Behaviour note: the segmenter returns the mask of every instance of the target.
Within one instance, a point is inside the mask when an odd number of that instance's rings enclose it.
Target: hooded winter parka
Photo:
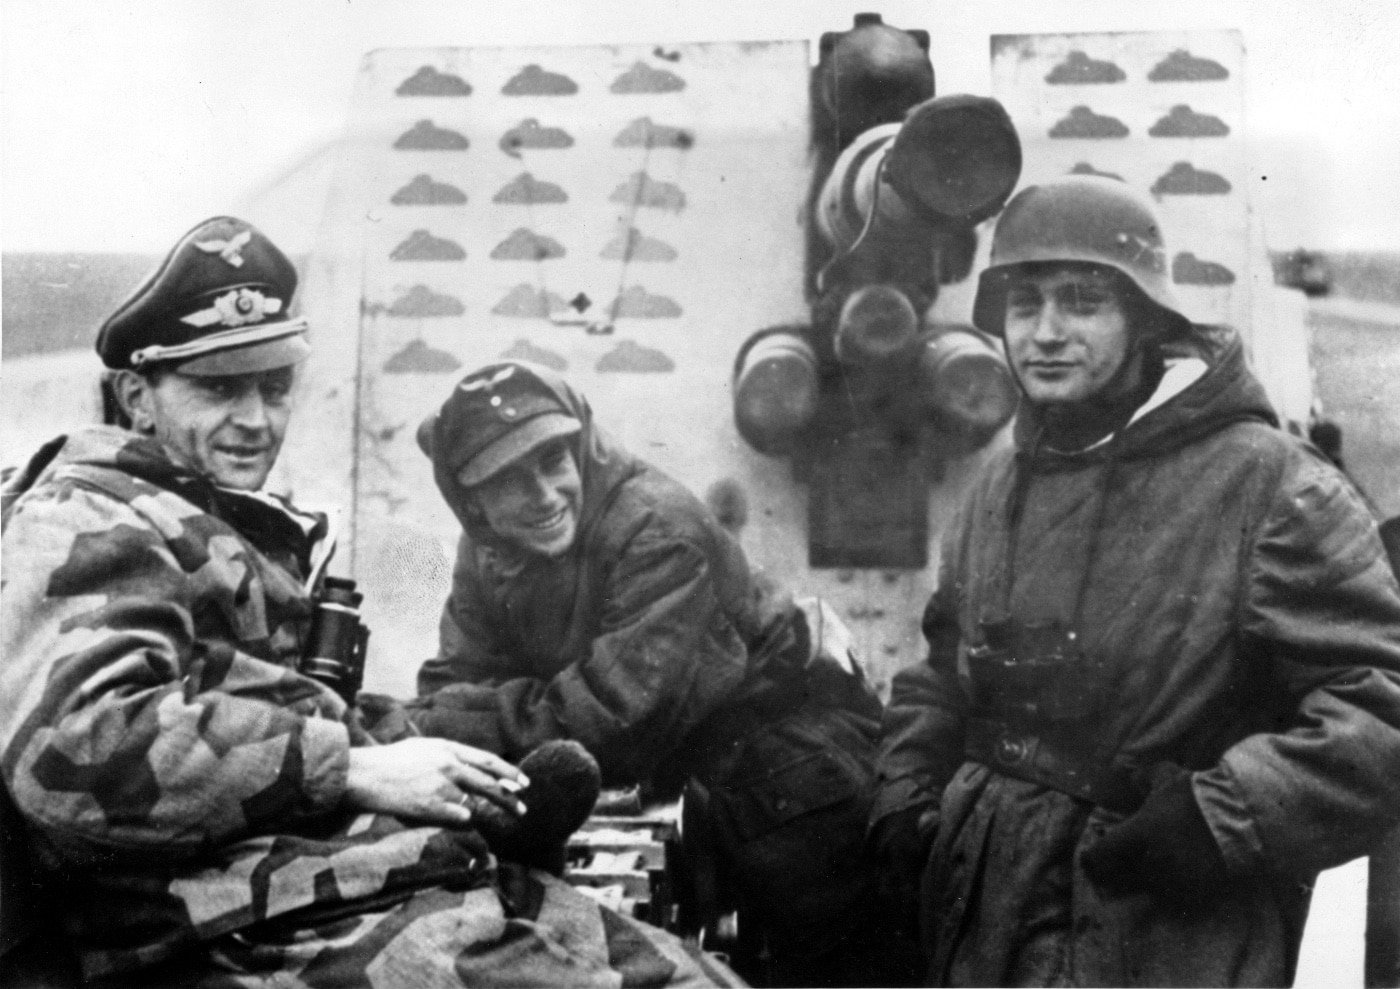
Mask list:
[[[923,618],[929,658],[897,676],[886,715],[876,819],[899,809],[941,801],[941,822],[923,881],[923,923],[932,984],[1287,985],[1293,976],[1312,881],[1319,871],[1360,855],[1400,818],[1400,601],[1369,511],[1353,487],[1312,448],[1279,429],[1262,390],[1246,368],[1238,339],[1219,342],[1199,332],[1195,358],[1172,361],[1155,395],[1126,427],[1089,449],[1065,454],[1042,446],[1034,409],[1022,413],[1015,448],[992,463],[963,506],[942,547],[939,584]],[[1184,774],[1227,867],[1211,896],[1174,907],[1151,891],[1114,895],[1098,887],[1080,865],[1080,853],[1133,808],[1112,808],[994,766],[999,759],[1055,767],[1041,756],[1067,737],[1084,765],[1111,766],[1114,777],[1147,783]],[[995,691],[969,660],[1008,619],[1021,628],[1067,630],[1074,688],[1048,701],[1037,718],[978,750],[979,717]]]
[[[740,547],[699,500],[663,473],[624,451],[596,426],[587,402],[553,374],[516,364],[545,383],[582,426],[575,443],[583,497],[575,543],[558,558],[520,552],[496,538],[464,492],[445,456],[434,457],[436,483],[463,526],[452,589],[441,619],[440,654],[421,668],[414,721],[419,729],[514,757],[551,738],[574,738],[594,753],[609,786],[651,781],[665,789],[690,781],[686,804],[688,846],[707,834],[740,896],[769,932],[771,947],[794,965],[783,984],[815,984],[842,977],[827,958],[852,956],[848,943],[879,938],[871,906],[874,875],[860,855],[873,790],[880,703],[856,666],[821,660],[822,609],[809,612],[750,568]],[[452,448],[444,411],[421,430],[429,453]]]
[[[522,551],[497,538],[471,503],[444,457],[434,457],[435,480],[462,527],[451,592],[440,621],[440,654],[419,670],[418,691],[447,717],[455,710],[471,710],[472,718],[454,720],[453,738],[515,759],[552,738],[572,738],[584,744],[600,763],[606,785],[629,785],[648,778],[680,742],[739,687],[748,666],[749,648],[783,610],[753,579],[742,551],[692,494],[657,470],[627,453],[594,424],[588,403],[561,380],[532,369],[520,370],[544,380],[582,427],[575,443],[583,496],[573,548],[557,558]],[[448,424],[437,417],[428,446],[445,450]]]

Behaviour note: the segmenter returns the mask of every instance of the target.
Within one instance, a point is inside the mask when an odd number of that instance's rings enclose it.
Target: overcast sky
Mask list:
[[[225,211],[249,217],[294,251],[309,248],[360,58],[374,48],[397,47],[808,39],[849,27],[855,11],[879,10],[888,24],[929,29],[940,93],[989,91],[988,40],[993,33],[1238,27],[1245,37],[1251,162],[1269,246],[1400,249],[1400,2],[1369,0],[1182,0],[1152,4],[1112,0],[924,0],[920,2],[838,2],[834,0],[611,0],[43,0],[2,0],[3,54],[3,145],[0,149],[0,242],[6,250],[96,250],[161,252],[199,218]]]

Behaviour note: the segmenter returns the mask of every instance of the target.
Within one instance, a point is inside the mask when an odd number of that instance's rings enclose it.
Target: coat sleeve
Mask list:
[[[517,677],[519,670],[497,635],[495,623],[488,619],[489,610],[476,573],[471,545],[465,538],[459,544],[451,591],[443,609],[439,624],[439,655],[421,665],[417,679],[417,690],[420,697],[427,697],[453,685],[470,684],[485,688]]]
[[[197,518],[181,519],[184,541],[178,553],[162,530],[129,503],[83,486],[69,486],[52,495],[29,497],[11,519],[4,536],[5,580],[0,595],[4,663],[0,664],[0,750],[5,782],[22,813],[50,842],[72,855],[184,857],[239,837],[270,831],[335,806],[342,796],[348,760],[348,731],[319,686],[295,673],[242,652],[225,641],[198,640],[192,610],[208,603],[208,589],[218,586],[237,606],[251,579],[243,545],[221,546],[218,537],[200,539]]]
[[[689,538],[645,526],[626,543],[608,575],[599,629],[586,654],[550,679],[504,676],[510,667],[461,581],[444,611],[443,654],[420,678],[420,691],[452,679],[461,679],[437,688],[428,699],[430,710],[418,720],[425,733],[443,735],[517,759],[548,739],[569,738],[579,741],[597,758],[607,783],[618,784],[644,780],[690,731],[739,685],[747,664],[745,640],[720,601],[711,562],[704,550]]]
[[[1349,482],[1328,467],[1308,461],[1285,478],[1250,547],[1243,592],[1242,647],[1262,663],[1267,676],[1296,703],[1293,717],[1276,731],[1251,735],[1230,748],[1218,765],[1195,776],[1196,796],[1233,872],[1272,871],[1304,877],[1362,855],[1400,820],[1400,630],[1400,596],[1371,515]]]
[[[963,760],[963,738],[967,701],[959,676],[958,663],[960,632],[958,617],[960,587],[954,573],[955,542],[945,540],[938,585],[923,615],[923,631],[928,644],[927,659],[901,670],[893,679],[890,700],[884,711],[878,769],[878,789],[871,816],[872,827],[885,816],[909,807],[939,803],[943,789]]]

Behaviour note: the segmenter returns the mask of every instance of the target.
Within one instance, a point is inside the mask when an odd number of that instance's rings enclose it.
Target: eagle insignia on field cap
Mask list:
[[[458,386],[459,391],[470,392],[484,389],[490,391],[503,382],[512,377],[515,372],[515,366],[508,366],[493,374],[489,374],[474,378],[465,379]],[[499,397],[493,396],[493,404],[499,405]]]

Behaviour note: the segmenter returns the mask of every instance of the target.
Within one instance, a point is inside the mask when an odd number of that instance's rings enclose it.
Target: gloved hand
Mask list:
[[[544,742],[519,763],[519,769],[530,781],[519,796],[528,809],[524,815],[514,816],[485,799],[468,798],[473,814],[472,822],[498,857],[560,875],[564,871],[567,840],[585,821],[594,808],[600,790],[601,778],[597,762],[581,744],[570,740]]]
[[[1121,894],[1144,891],[1181,905],[1196,904],[1218,892],[1226,879],[1227,866],[1222,853],[1196,801],[1189,774],[1183,774],[1151,792],[1139,810],[1086,847],[1080,860],[1088,876],[1107,892]]]
[[[878,862],[881,896],[890,912],[892,922],[901,927],[908,926],[912,931],[917,925],[921,878],[938,830],[939,812],[937,804],[924,803],[905,808],[881,818],[870,831],[868,846]]]
[[[404,705],[407,716],[416,732],[425,736],[444,738],[496,752],[503,751],[502,740],[497,736],[495,715],[497,695],[493,688],[469,684],[454,684],[440,689],[429,695],[410,700]]]
[[[412,722],[408,708],[401,702],[389,696],[361,691],[356,698],[356,708],[360,723],[367,733],[380,743],[386,744],[422,734]]]

